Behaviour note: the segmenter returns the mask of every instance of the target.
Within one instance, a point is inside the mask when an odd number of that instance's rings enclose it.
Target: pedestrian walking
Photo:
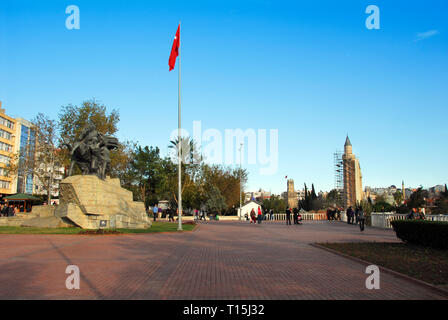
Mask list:
[[[158,216],[159,209],[157,203],[153,208],[153,216],[154,216],[153,218],[154,222],[155,222]]]
[[[258,224],[261,224],[262,220],[262,213],[261,208],[262,207],[258,206],[258,214],[257,218],[258,220]]]
[[[286,223],[287,225],[291,225],[291,210],[292,209],[288,208],[286,210]]]
[[[360,227],[360,230],[363,231],[364,231],[365,223],[365,217],[363,212],[362,207],[359,207],[358,212],[358,219]]]
[[[270,212],[270,219],[271,221],[274,220],[274,211],[271,207]]]
[[[359,220],[358,215],[359,217],[359,208],[358,206],[355,210],[354,216],[355,220],[355,224],[358,224]]]
[[[199,213],[197,209],[194,209],[193,211],[193,215],[194,221],[198,221],[199,219]]]
[[[173,214],[173,210],[169,208],[167,210],[167,214],[169,218],[169,222],[175,222]]]

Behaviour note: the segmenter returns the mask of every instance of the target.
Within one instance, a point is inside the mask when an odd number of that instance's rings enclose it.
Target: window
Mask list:
[[[10,158],[6,156],[2,155],[0,155],[0,163],[9,164],[10,160]]]
[[[2,180],[0,180],[0,188],[5,189],[9,189],[10,185],[10,182]]]
[[[0,142],[0,150],[6,151],[8,152],[12,152],[12,145],[7,144],[3,142]]]
[[[11,133],[5,131],[1,129],[0,130],[0,137],[10,140],[11,140]]]
[[[2,117],[0,117],[0,124],[5,126],[11,129],[14,129],[14,123],[9,120],[6,119]]]

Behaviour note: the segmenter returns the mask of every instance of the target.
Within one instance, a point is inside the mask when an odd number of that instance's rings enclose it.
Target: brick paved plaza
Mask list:
[[[445,299],[435,292],[411,282],[385,273],[381,273],[381,290],[369,290],[365,288],[365,266],[356,262],[309,245],[314,242],[397,241],[394,231],[369,228],[362,234],[357,227],[335,222],[306,222],[301,226],[287,226],[278,222],[265,222],[261,225],[251,225],[245,222],[230,221],[203,222],[194,232],[112,236],[42,235],[0,235],[1,246],[0,257],[0,299]],[[78,265],[81,273],[81,290],[68,290],[65,286],[67,265]]]

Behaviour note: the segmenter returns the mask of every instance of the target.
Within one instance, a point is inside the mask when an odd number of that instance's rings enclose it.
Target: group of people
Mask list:
[[[152,209],[153,220],[157,222],[157,219],[162,218],[168,219],[169,222],[174,222],[175,220],[174,215],[178,216],[178,209],[166,208],[168,209],[163,209],[157,205],[155,205]],[[194,209],[192,211],[194,221],[206,220],[207,216],[206,212],[202,210]],[[214,215],[214,216],[210,215],[209,218],[210,220],[214,219],[215,220],[219,220],[219,218],[218,214]]]
[[[160,217],[158,216],[163,217],[163,213],[165,213],[165,217],[167,217],[169,218],[169,222],[174,222],[174,210],[168,208],[165,210],[164,210],[156,205],[155,205],[152,210],[153,212],[153,217],[154,221],[158,221],[156,220]]]
[[[250,223],[259,224],[264,220],[274,220],[274,209],[269,209],[271,210],[265,209],[263,213],[261,207],[262,206],[258,206],[257,211],[256,213],[254,207],[250,212],[250,219],[249,219],[249,215],[245,214],[246,220],[251,220],[250,221]]]
[[[250,223],[252,223],[256,224],[258,221],[258,224],[261,224],[263,218],[262,209],[261,211],[261,206],[258,206],[257,213],[256,215],[255,211],[253,207],[250,213]]]
[[[409,214],[408,214],[406,218],[409,219],[422,219],[422,220],[426,219],[425,210],[425,208],[418,208],[418,210],[415,208],[413,208]]]
[[[340,221],[341,219],[341,210],[339,208],[335,208],[331,207],[329,208],[328,208],[326,213],[327,217],[327,220],[336,220]]]
[[[16,208],[11,204],[8,205],[6,204],[2,205],[0,205],[0,215],[6,217],[11,217],[16,215]]]
[[[302,224],[302,217],[298,208],[293,208],[295,209],[289,208],[287,208],[286,211],[286,223],[287,225],[291,225],[291,215],[292,213],[293,217],[294,224],[298,224],[296,225]]]
[[[350,224],[358,224],[359,222],[360,230],[362,231],[364,230],[365,224],[365,218],[363,210],[361,206],[356,207],[356,211],[350,206],[347,210],[346,212],[347,216],[347,223]]]
[[[194,219],[195,221],[199,221],[203,220],[206,221],[207,214],[205,211],[196,209],[193,209],[193,213]],[[211,220],[219,220],[219,214],[217,213],[214,215],[208,215],[210,221]]]

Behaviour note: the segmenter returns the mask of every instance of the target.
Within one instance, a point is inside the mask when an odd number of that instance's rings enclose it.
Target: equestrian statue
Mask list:
[[[95,126],[91,124],[84,128],[80,135],[73,145],[67,143],[65,144],[70,151],[71,161],[70,167],[68,175],[72,177],[75,165],[75,164],[79,167],[83,175],[95,175],[104,181],[106,177],[106,172],[110,170],[110,151],[118,149],[119,143],[117,138],[105,135],[97,131]]]

